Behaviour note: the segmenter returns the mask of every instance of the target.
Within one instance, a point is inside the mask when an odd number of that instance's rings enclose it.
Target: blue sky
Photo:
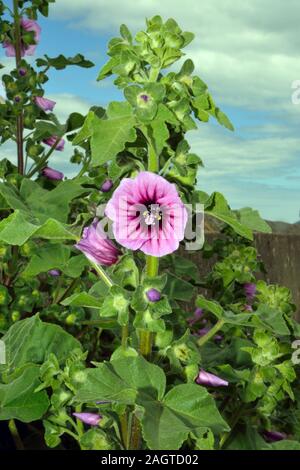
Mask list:
[[[217,103],[230,117],[235,127],[235,132],[231,133],[213,123],[199,125],[199,130],[188,134],[192,149],[202,157],[206,168],[199,173],[198,186],[209,193],[216,190],[224,193],[233,208],[248,206],[257,208],[266,219],[294,222],[300,219],[300,105],[293,104],[291,99],[293,82],[300,79],[300,41],[298,20],[300,16],[300,3],[296,0],[290,0],[284,3],[280,0],[206,0],[202,2],[170,0],[161,1],[155,0],[59,0],[51,8],[50,19],[41,18],[42,36],[37,55],[73,55],[80,52],[97,65],[91,69],[70,68],[65,71],[51,72],[49,81],[46,86],[46,96],[57,100],[57,111],[62,120],[70,112],[78,110],[83,113],[93,104],[106,105],[110,100],[122,99],[120,92],[115,89],[111,79],[97,84],[96,79],[98,71],[106,60],[106,45],[109,39],[118,34],[118,26],[124,22],[135,32],[144,28],[144,18],[159,13],[165,18],[174,17],[183,28],[194,32],[197,38],[186,50],[186,55],[193,59],[197,72],[207,83]],[[64,154],[57,154],[52,165],[68,173],[68,149]],[[13,158],[11,147],[0,151],[0,156],[5,152]],[[9,65],[9,60],[0,57],[0,61]]]

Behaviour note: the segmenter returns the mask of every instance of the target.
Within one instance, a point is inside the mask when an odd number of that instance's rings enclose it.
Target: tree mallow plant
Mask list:
[[[124,100],[110,102],[106,109],[94,105],[86,116],[73,112],[63,125],[54,114],[55,102],[44,96],[48,70],[74,66],[89,67],[93,65],[81,55],[37,58],[34,64],[26,61],[26,55],[35,53],[40,39],[39,14],[48,15],[49,0],[14,0],[12,11],[0,1],[1,24],[0,38],[7,55],[15,57],[15,68],[2,75],[7,97],[0,107],[1,143],[11,140],[16,145],[17,165],[4,158],[0,163],[0,255],[1,259],[0,318],[1,339],[6,349],[6,362],[0,365],[0,420],[6,420],[18,447],[18,422],[32,423],[27,434],[42,419],[45,443],[50,447],[79,448],[86,450],[136,449],[299,449],[299,396],[297,389],[296,365],[292,363],[292,340],[299,335],[299,326],[293,319],[294,308],[288,288],[268,285],[254,276],[262,268],[252,244],[254,230],[269,232],[269,226],[249,207],[234,212],[220,193],[207,194],[201,190],[201,158],[192,152],[186,138],[187,131],[196,131],[212,118],[230,130],[234,130],[230,120],[216,105],[203,80],[194,74],[194,65],[190,59],[183,60],[183,50],[193,39],[193,33],[182,31],[174,19],[163,21],[160,15],[147,19],[146,29],[133,36],[124,24],[120,29],[120,36],[111,40],[108,46],[109,61],[101,68],[98,80],[113,76],[115,85],[123,92]],[[66,140],[73,144],[72,165],[79,165],[78,175],[70,179],[53,167],[50,159],[56,149],[64,159]],[[211,244],[206,241],[203,246],[199,209],[211,220],[217,218],[222,236]],[[197,267],[185,251],[192,246],[200,246],[204,257],[215,257],[210,274],[200,277]]]

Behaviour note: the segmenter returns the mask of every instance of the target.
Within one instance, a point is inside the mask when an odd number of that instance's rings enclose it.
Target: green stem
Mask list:
[[[159,171],[159,160],[154,146],[151,141],[151,139],[148,139],[148,171],[156,173]]]
[[[133,415],[132,418],[131,427],[131,431],[129,449],[132,450],[137,450],[140,448],[141,438],[141,430],[139,421],[135,415]]]
[[[223,434],[221,437],[219,445],[219,449],[221,450],[224,446],[228,439],[232,434],[232,433],[240,418],[243,413],[245,404],[244,403],[240,405],[240,406],[233,417],[233,418],[230,424],[230,428],[231,428],[229,432]]]
[[[76,426],[79,438],[84,434],[84,426],[82,421],[77,418],[76,419]],[[81,406],[82,405],[79,405],[75,407],[75,409],[76,413],[80,413],[82,411]]]
[[[122,327],[122,334],[121,343],[123,348],[125,349],[127,345],[128,334],[129,332],[128,324]]]
[[[14,38],[15,56],[16,68],[18,69],[20,65],[21,59],[21,38],[20,17],[18,7],[18,0],[13,0],[13,6],[14,28]],[[23,111],[17,116],[16,125],[16,138],[17,146],[18,166],[18,170],[19,174],[23,175],[24,171],[23,145],[23,134],[24,128],[23,115]]]
[[[30,169],[27,175],[28,178],[30,178],[38,171],[43,168],[45,164],[55,150],[58,144],[61,139],[61,137],[58,137],[56,141],[49,151],[46,153],[34,167]]]
[[[198,340],[197,342],[199,346],[202,346],[208,341],[222,328],[224,324],[224,320],[222,319],[220,319],[206,334],[199,339]]]
[[[101,266],[91,261],[90,262],[91,264],[96,271],[100,278],[104,281],[106,285],[110,288],[113,286],[113,283],[109,276],[107,275]]]
[[[127,409],[124,414],[120,418],[120,427],[122,442],[125,450],[129,449],[128,448],[129,443],[128,442],[128,424],[129,417]]]
[[[10,419],[8,424],[9,430],[11,434],[15,444],[17,450],[24,450],[24,446],[19,434],[17,427],[14,420],[12,419]]]

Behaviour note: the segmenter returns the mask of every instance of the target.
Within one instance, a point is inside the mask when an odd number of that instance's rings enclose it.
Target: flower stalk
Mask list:
[[[14,33],[15,35],[14,40],[16,68],[18,69],[20,65],[21,59],[21,37],[20,18],[18,6],[18,0],[13,0],[13,5],[14,27]],[[18,170],[19,174],[23,175],[24,171],[24,165],[23,142],[24,123],[23,120],[23,113],[22,111],[18,114],[16,122],[16,138],[17,146],[18,166]]]
[[[220,319],[205,335],[200,338],[199,338],[197,342],[200,347],[202,346],[208,341],[222,328],[224,324],[224,320],[222,319]]]

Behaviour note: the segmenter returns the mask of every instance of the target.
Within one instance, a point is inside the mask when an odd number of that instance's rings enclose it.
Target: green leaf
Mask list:
[[[272,229],[260,216],[258,211],[247,207],[240,209],[237,212],[237,214],[238,218],[242,225],[243,225],[251,229],[251,230],[266,233],[272,233]]]
[[[81,143],[91,137],[93,132],[93,125],[96,126],[99,121],[103,118],[105,114],[105,110],[102,108],[97,107],[99,108],[96,109],[92,108],[87,115],[83,124],[82,128],[75,137],[72,141],[72,145],[77,145]]]
[[[221,305],[214,301],[210,301],[205,298],[201,295],[200,294],[197,298],[196,302],[196,306],[208,311],[212,313],[219,319],[223,317],[224,313],[224,311]]]
[[[78,384],[78,392],[75,399],[82,403],[100,400],[108,400],[116,403],[132,405],[138,403],[149,400],[161,399],[164,393],[166,380],[163,371],[157,366],[148,362],[143,357],[140,356],[136,357],[128,357],[109,362],[104,362],[94,369],[88,369],[85,374],[84,380]]]
[[[76,400],[83,403],[105,399],[125,405],[135,405],[144,411],[141,420],[144,438],[150,449],[161,450],[178,449],[191,432],[200,428],[210,428],[217,433],[228,430],[229,428],[219,413],[213,399],[203,387],[193,384],[184,384],[173,387],[164,397],[166,379],[162,369],[155,365],[147,362],[143,357],[128,357],[107,363],[103,363],[98,368],[88,370],[79,387]]]
[[[190,301],[193,296],[195,292],[194,286],[188,282],[168,272],[167,283],[164,292],[169,298],[173,300]]]
[[[62,301],[61,304],[65,306],[74,306],[79,307],[94,308],[98,309],[103,306],[103,301],[98,299],[95,297],[89,294],[84,292],[79,292],[81,293],[76,293]]]
[[[30,237],[58,240],[77,240],[78,236],[72,231],[70,227],[53,219],[48,219],[44,224],[40,225],[32,224],[29,220],[31,219],[30,214],[16,210],[15,212],[5,219],[0,222],[0,240],[12,245],[22,246]]]
[[[87,261],[84,255],[75,256],[70,259],[71,248],[61,244],[47,244],[49,245],[39,247],[37,253],[32,256],[28,264],[22,273],[22,276],[28,276],[30,277],[35,276],[42,272],[47,272],[52,269],[58,269],[71,277],[79,277],[87,263]]]
[[[91,140],[92,160],[94,166],[100,165],[107,162],[107,161],[114,160],[118,153],[123,150],[127,142],[133,142],[136,138],[136,133],[134,128],[135,120],[133,115],[131,106],[125,102],[111,102],[108,107],[107,112],[107,119],[97,120],[97,125],[92,121],[92,129],[93,131]]]
[[[215,109],[215,114],[218,121],[221,125],[232,131],[234,131],[234,128],[227,115],[218,108]]]
[[[142,420],[142,424],[144,437],[150,449],[161,450],[166,450],[179,449],[190,433],[197,429],[210,427],[216,433],[230,430],[219,413],[214,401],[205,388],[194,384],[183,384],[174,387],[168,392],[161,403],[147,402],[146,412]]]
[[[265,450],[273,450],[277,451],[282,450],[300,450],[300,442],[292,440],[282,440],[268,445],[264,445],[266,446],[261,449]]]
[[[19,321],[11,326],[5,335],[1,339],[4,341],[6,349],[6,364],[0,366],[0,372],[12,373],[17,368],[19,368],[28,363],[42,364],[51,353],[55,354],[60,362],[63,362],[70,352],[76,348],[81,348],[80,343],[73,337],[57,325],[45,323],[40,320],[37,314],[29,318]]]
[[[7,384],[0,384],[0,420],[18,419],[23,422],[30,422],[40,419],[48,409],[49,403],[48,397],[46,391],[41,391],[34,394],[35,390],[40,383],[39,378],[39,367],[35,365],[30,365],[23,370],[19,376]]]
[[[205,206],[205,212],[210,215],[224,222],[233,228],[236,233],[249,240],[253,241],[253,235],[252,230],[247,226],[241,224],[238,220],[235,214],[230,209],[226,200],[222,194],[215,192],[210,197]]]
[[[46,55],[45,56],[46,59],[36,59],[36,63],[38,67],[47,66],[53,67],[58,70],[64,69],[68,66],[72,66],[72,65],[81,67],[86,68],[94,67],[94,63],[90,61],[85,59],[83,55],[77,54],[73,57],[66,58],[64,55],[60,54],[59,56],[52,58]]]

